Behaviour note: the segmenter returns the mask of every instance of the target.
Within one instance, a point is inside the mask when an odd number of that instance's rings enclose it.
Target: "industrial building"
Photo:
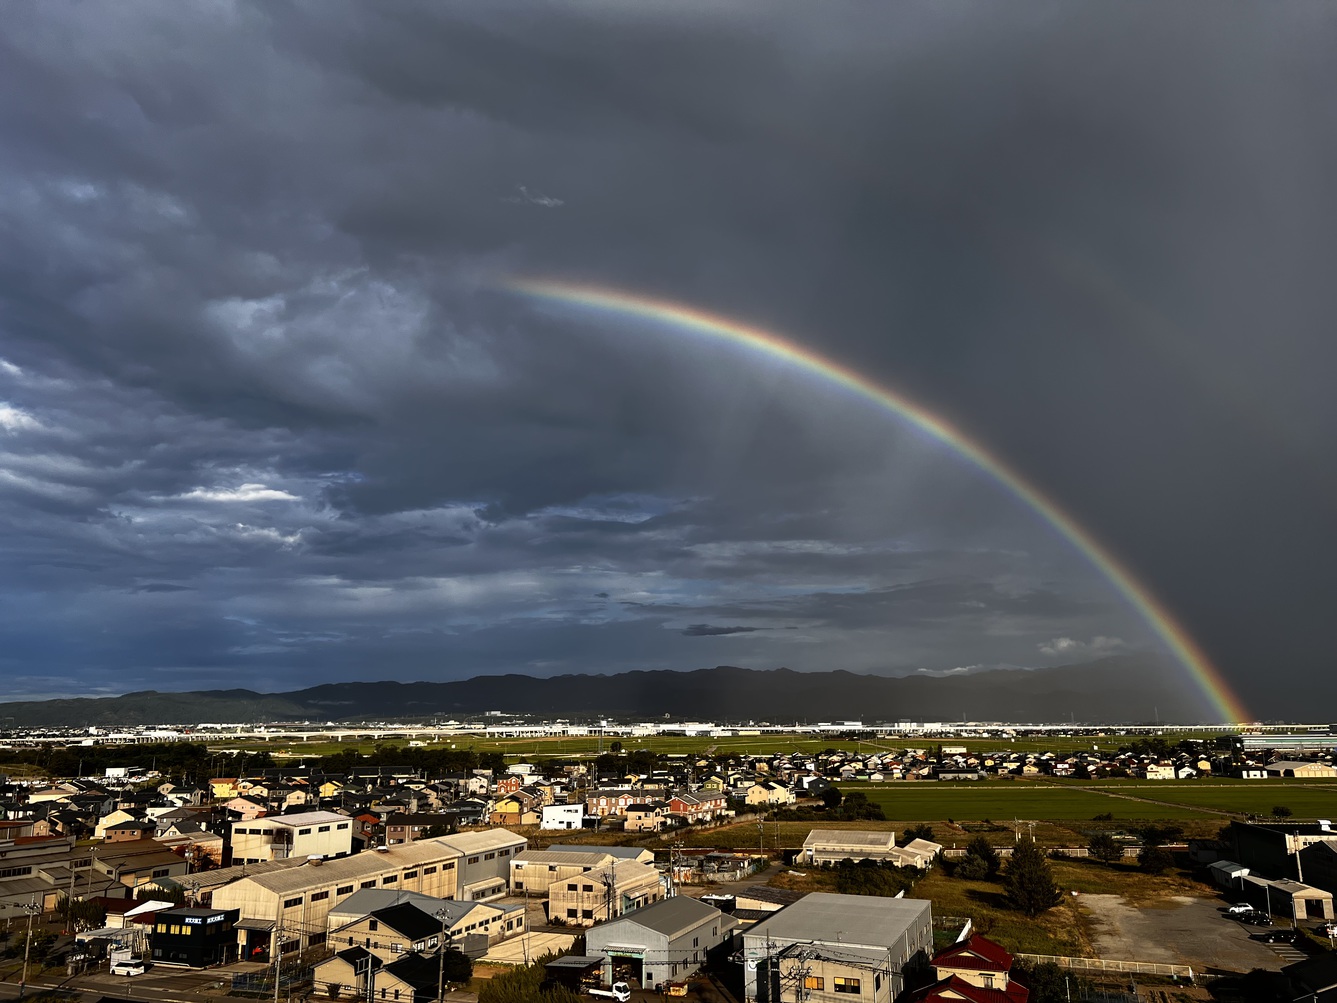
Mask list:
[[[353,840],[352,821],[348,816],[326,811],[318,811],[287,815],[267,816],[233,823],[231,834],[232,857],[233,863],[255,863],[273,860],[317,855],[329,858],[343,857],[351,854]]]
[[[574,925],[589,926],[647,906],[665,897],[664,883],[658,871],[649,865],[632,861],[615,862],[549,885],[549,917],[551,921]]]
[[[649,988],[664,982],[684,979],[698,970],[711,952],[728,948],[737,924],[734,919],[694,899],[680,896],[662,901],[592,928],[586,934],[586,954],[604,957],[603,980],[607,985],[619,980]]]
[[[325,942],[329,910],[359,890],[374,888],[406,889],[441,898],[456,898],[459,850],[439,839],[429,839],[370,851],[330,861],[311,859],[301,866],[274,869],[241,877],[209,891],[208,900],[214,908],[238,910],[240,917],[237,926],[244,947],[243,959],[264,960],[281,944],[284,952]]]
[[[907,974],[928,968],[933,944],[931,906],[928,901],[823,893],[812,893],[743,932],[744,993],[747,1003],[776,1003],[798,991],[812,1001],[856,995],[871,1003],[891,1003],[905,987]]]

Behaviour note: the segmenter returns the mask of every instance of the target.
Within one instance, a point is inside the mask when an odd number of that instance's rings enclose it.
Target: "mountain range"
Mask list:
[[[690,671],[638,671],[609,675],[569,675],[541,678],[522,675],[480,676],[452,682],[339,682],[282,693],[260,693],[243,689],[178,692],[140,691],[114,697],[74,698],[0,704],[0,727],[109,727],[154,724],[194,725],[202,722],[375,721],[464,717],[494,711],[545,717],[648,719],[777,723],[858,720],[865,722],[954,721],[1133,723],[1210,721],[1200,696],[1180,671],[1140,656],[1118,656],[1082,664],[1031,670],[999,670],[890,677],[838,671],[798,672],[787,669],[759,670],[726,666]]]

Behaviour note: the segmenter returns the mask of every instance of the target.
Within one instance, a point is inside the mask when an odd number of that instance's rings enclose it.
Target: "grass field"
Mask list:
[[[840,788],[847,793],[857,790],[882,807],[887,819],[897,821],[1009,819],[1088,820],[1099,814],[1112,814],[1116,819],[1179,820],[1223,818],[1221,813],[1270,815],[1273,806],[1284,805],[1299,819],[1337,817],[1337,781],[1220,780],[1148,782],[1135,780],[1090,783],[1019,780],[992,780],[968,783],[843,784]]]

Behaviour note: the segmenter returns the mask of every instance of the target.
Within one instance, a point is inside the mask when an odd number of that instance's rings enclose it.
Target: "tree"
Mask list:
[[[934,842],[934,832],[931,826],[927,824],[920,825],[907,828],[904,832],[904,838],[907,842],[916,839],[922,839],[930,842]]]
[[[614,754],[620,754],[623,750],[623,744],[619,741],[613,741],[610,745],[610,752]]]
[[[1174,865],[1173,858],[1169,851],[1159,846],[1146,846],[1140,855],[1139,866],[1142,871],[1149,874],[1160,874]]]
[[[444,959],[444,980],[449,983],[465,983],[472,977],[473,969],[473,963],[471,959],[459,950],[452,947],[445,952]]]
[[[1288,818],[1292,816],[1293,812],[1289,807],[1282,805],[1276,805],[1271,808],[1271,813],[1274,818]]]
[[[1012,906],[1032,918],[1057,905],[1062,894],[1054,882],[1049,860],[1030,838],[1024,838],[1016,844],[1004,877],[1004,886],[1007,897]]]
[[[984,880],[990,877],[988,865],[984,859],[968,853],[958,860],[953,872],[954,876],[966,880]]]
[[[982,835],[976,835],[968,844],[966,848],[966,856],[979,858],[984,864],[987,870],[986,877],[995,878],[1001,868],[1001,861],[997,851]]]
[[[1107,864],[1112,864],[1121,860],[1123,856],[1123,847],[1108,833],[1097,833],[1089,839],[1088,848],[1091,856],[1100,861]]]
[[[821,799],[825,808],[829,811],[833,811],[839,809],[843,800],[843,794],[838,788],[833,785],[828,787],[821,792]]]
[[[1029,988],[1029,1003],[1064,1003],[1075,998],[1083,998],[1082,994],[1090,989],[1090,983],[1076,975],[1061,969],[1052,962],[1031,962],[1015,959],[1010,974]]]

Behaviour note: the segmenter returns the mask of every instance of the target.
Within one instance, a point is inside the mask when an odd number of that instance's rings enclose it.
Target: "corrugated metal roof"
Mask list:
[[[827,893],[811,893],[745,932],[749,941],[768,936],[784,941],[809,940],[830,944],[841,943],[889,948],[895,945],[911,926],[929,917],[931,906],[927,900],[901,899]]]

